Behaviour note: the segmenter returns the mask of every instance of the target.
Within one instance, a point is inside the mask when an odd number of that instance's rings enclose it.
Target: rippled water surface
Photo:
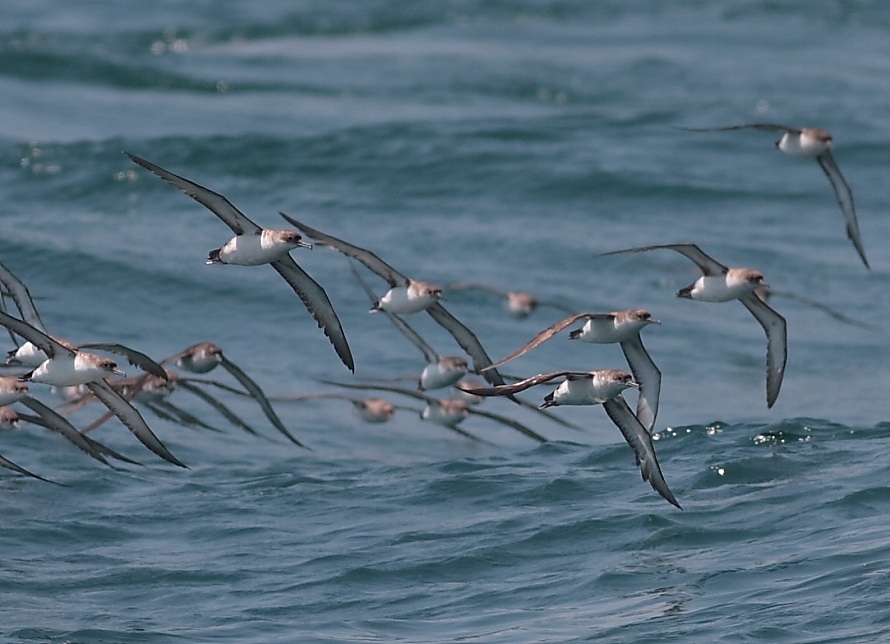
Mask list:
[[[670,507],[641,480],[630,450],[600,407],[562,408],[557,415],[583,428],[570,430],[505,400],[487,401],[483,409],[518,420],[550,439],[542,445],[480,415],[460,425],[488,442],[472,442],[401,409],[388,424],[365,424],[342,399],[274,403],[285,425],[312,449],[286,444],[252,401],[216,387],[211,391],[262,434],[253,437],[183,390],[169,400],[222,432],[196,429],[146,413],[147,422],[189,470],[168,466],[144,450],[122,426],[109,423],[91,435],[145,465],[104,468],[55,435],[32,426],[0,435],[0,454],[62,485],[1,473],[0,635],[10,642],[573,641],[879,641],[890,637],[890,495],[887,320],[890,316],[890,202],[885,179],[890,163],[890,6],[863,1],[766,2],[314,2],[70,3],[7,1],[0,23],[0,261],[26,282],[50,331],[78,342],[114,339],[161,359],[199,341],[214,341],[272,397],[338,391],[321,380],[355,383],[418,375],[422,356],[369,303],[342,257],[320,246],[292,256],[326,288],[347,333],[358,369],[350,375],[291,289],[268,267],[204,266],[206,254],[232,235],[213,214],[129,161],[122,151],[135,153],[222,193],[260,225],[282,226],[278,210],[377,253],[400,271],[442,285],[461,280],[526,291],[581,312],[646,307],[662,322],[642,334],[664,377],[655,443],[662,471],[684,510]],[[772,410],[765,405],[763,332],[742,305],[691,302],[674,296],[698,275],[692,263],[672,251],[602,258],[609,250],[666,242],[694,242],[726,264],[758,267],[775,289],[810,298],[854,319],[855,325],[785,296],[770,301],[788,320],[789,356],[782,393]],[[835,158],[853,189],[870,272],[849,243],[832,189],[816,163],[780,155],[766,132],[693,133],[679,129],[757,121],[824,127],[835,136]],[[493,358],[502,357],[565,314],[545,307],[516,320],[490,292],[446,290],[446,307],[475,332]],[[618,346],[568,343],[563,334],[504,369],[520,377],[560,369],[626,368]],[[409,320],[439,353],[458,353],[457,344],[425,315]],[[93,406],[70,416],[82,428],[101,413]],[[537,386],[522,397],[537,404],[550,389]],[[384,394],[397,404],[420,408],[420,401]],[[34,395],[55,404],[53,394],[32,384]],[[380,294],[386,283],[365,273]],[[206,376],[237,384],[218,370]]]

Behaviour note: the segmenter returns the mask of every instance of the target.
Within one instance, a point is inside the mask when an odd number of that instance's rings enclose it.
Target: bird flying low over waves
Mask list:
[[[287,221],[320,245],[326,246],[358,261],[387,282],[391,288],[370,311],[387,310],[392,313],[410,313],[425,311],[441,326],[450,333],[460,347],[472,358],[474,371],[482,375],[486,381],[494,385],[506,384],[503,378],[493,367],[491,359],[474,333],[444,308],[440,302],[443,293],[440,288],[431,284],[410,279],[398,271],[372,252],[312,228],[283,213],[278,213]],[[535,405],[511,396],[513,402],[536,409]],[[543,413],[553,421],[566,426],[571,424]]]
[[[703,274],[697,281],[677,292],[677,297],[709,302],[720,302],[739,300],[751,313],[762,327],[767,338],[767,405],[772,408],[777,398],[782,384],[787,356],[787,331],[785,319],[756,295],[756,291],[765,286],[764,277],[759,271],[748,268],[730,268],[718,262],[704,252],[694,243],[656,245],[632,248],[604,253],[599,256],[642,252],[659,249],[669,249],[682,254],[691,260],[699,267]]]
[[[426,406],[421,413],[421,418],[446,427],[451,430],[475,441],[487,442],[457,427],[459,423],[469,415],[474,415],[487,418],[509,427],[540,443],[548,442],[546,438],[523,424],[511,418],[488,411],[473,408],[472,403],[460,398],[449,398],[439,399],[422,392],[384,384],[367,384],[345,383],[321,380],[323,383],[345,388],[354,389],[387,391],[404,395],[425,402]]]
[[[276,399],[282,402],[296,402],[326,399],[342,400],[351,403],[355,411],[363,421],[370,423],[383,423],[391,420],[397,410],[409,411],[420,415],[423,411],[410,407],[395,405],[384,399],[378,397],[360,398],[334,393],[314,393],[309,394],[289,396]]]
[[[421,351],[427,363],[418,380],[418,389],[422,391],[443,388],[454,384],[467,373],[468,365],[466,359],[461,356],[441,356],[409,325],[399,316],[385,309],[381,309],[382,313],[386,315],[398,330]],[[372,302],[379,300],[370,287],[353,265],[351,265],[352,272],[356,279],[368,295]]]
[[[47,359],[21,379],[63,387],[83,384],[118,417],[143,445],[160,457],[180,467],[187,467],[165,447],[148,426],[138,411],[106,382],[105,378],[111,375],[123,375],[113,360],[64,345],[27,323],[0,312],[0,323],[32,344],[46,355]]]
[[[667,485],[658,463],[650,432],[642,425],[628,405],[621,392],[625,389],[639,386],[633,380],[631,374],[618,369],[605,369],[586,372],[560,371],[537,375],[513,384],[489,388],[465,389],[470,393],[482,396],[512,395],[536,385],[545,383],[564,377],[563,382],[552,392],[545,397],[542,407],[565,405],[593,405],[602,404],[607,414],[620,431],[634,453],[644,481],[648,481],[654,490],[674,506],[682,509]]]
[[[661,324],[645,309],[632,309],[605,313],[577,313],[555,323],[542,331],[524,345],[492,366],[497,367],[523,355],[542,344],[567,327],[583,319],[586,323],[579,329],[570,332],[569,337],[583,342],[600,344],[619,343],[639,387],[639,395],[636,414],[641,423],[650,431],[654,426],[657,414],[662,374],[647,352],[640,337],[640,331],[649,324]]]
[[[49,335],[35,306],[29,291],[23,282],[0,262],[0,284],[7,288],[7,293],[19,310],[22,321],[44,334]],[[165,377],[163,368],[147,355],[119,343],[86,343],[76,345],[59,337],[51,336],[53,340],[72,350],[83,349],[97,349],[122,355],[132,364],[160,377]],[[26,342],[8,353],[5,366],[19,365],[34,368],[47,360],[48,356],[31,342]],[[15,341],[15,335],[10,329],[10,333]],[[0,312],[6,312],[1,306]]]
[[[782,132],[782,136],[775,144],[780,151],[791,156],[802,158],[814,158],[828,177],[845,220],[846,232],[866,268],[870,268],[866,257],[859,230],[852,191],[837,165],[831,153],[833,146],[833,138],[829,132],[816,128],[797,128],[784,125],[767,123],[748,123],[728,126],[705,128],[678,128],[686,131],[707,132],[752,129],[773,132]]]
[[[309,312],[328,338],[345,366],[354,372],[354,361],[339,319],[324,289],[296,263],[288,252],[297,247],[311,248],[296,231],[289,230],[276,230],[262,228],[237,209],[227,198],[135,155],[126,153],[131,160],[165,180],[218,216],[236,234],[223,247],[210,251],[207,264],[217,263],[247,265],[270,264],[297,294]]]
[[[220,346],[210,342],[201,342],[186,348],[182,351],[162,360],[160,364],[164,365],[174,363],[186,371],[203,374],[209,372],[219,365],[231,374],[246,390],[246,394],[254,399],[272,425],[290,441],[298,446],[306,448],[307,446],[291,434],[280,419],[261,388],[246,372],[224,355]]]

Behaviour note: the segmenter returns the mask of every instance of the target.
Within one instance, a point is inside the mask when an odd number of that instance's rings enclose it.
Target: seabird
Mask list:
[[[583,342],[600,344],[619,343],[636,381],[639,385],[639,395],[637,403],[637,417],[646,428],[651,431],[655,424],[658,407],[662,374],[649,355],[642,342],[640,332],[643,328],[651,324],[661,324],[654,319],[649,311],[642,309],[631,309],[606,313],[577,313],[555,323],[542,331],[521,347],[492,366],[498,367],[534,349],[567,327],[585,319],[584,327],[570,332],[569,337]]]
[[[815,158],[830,181],[845,220],[846,233],[866,267],[870,269],[863,247],[857,219],[852,191],[837,165],[831,153],[833,146],[833,138],[829,132],[816,128],[797,128],[784,125],[768,123],[748,123],[721,127],[705,128],[678,128],[687,131],[705,132],[753,129],[774,132],[782,132],[782,136],[775,144],[778,149],[789,156],[804,158]]]
[[[162,178],[210,210],[232,229],[236,236],[222,247],[210,252],[207,263],[224,263],[250,265],[269,263],[284,279],[298,295],[309,312],[329,339],[339,357],[350,371],[355,371],[354,361],[339,319],[325,291],[314,279],[301,269],[289,254],[290,250],[299,247],[310,247],[295,231],[263,229],[241,212],[224,196],[164,169],[133,154],[126,153],[131,160]]]
[[[113,360],[66,346],[25,322],[0,312],[0,323],[33,344],[48,356],[47,360],[21,378],[25,380],[59,386],[85,384],[121,421],[147,448],[162,458],[181,467],[187,467],[171,453],[153,433],[137,410],[115,391],[104,379],[111,375],[123,375]]]
[[[194,373],[204,374],[214,369],[217,365],[221,366],[233,376],[245,389],[248,395],[254,398],[266,416],[276,429],[297,446],[308,447],[290,433],[278,416],[260,386],[237,365],[225,356],[220,346],[210,342],[202,342],[191,346],[176,354],[162,360],[160,364],[176,363],[181,368]],[[196,391],[190,389],[195,395],[201,395]],[[211,384],[220,385],[212,381],[206,381]]]
[[[384,399],[376,397],[366,398],[359,398],[333,393],[316,393],[285,397],[278,399],[284,402],[299,402],[307,400],[328,399],[343,400],[349,402],[362,420],[369,423],[383,423],[392,419],[396,410],[410,411],[419,415],[422,411],[414,408],[395,405]]]
[[[607,414],[620,431],[634,453],[644,481],[648,481],[654,490],[675,507],[682,509],[667,485],[658,462],[650,433],[640,422],[628,405],[621,392],[626,388],[639,386],[633,380],[631,374],[618,369],[605,369],[586,372],[559,371],[537,375],[513,384],[488,388],[468,389],[470,393],[483,396],[493,396],[512,395],[536,385],[546,383],[564,377],[563,382],[552,392],[545,397],[542,407],[566,405],[593,405],[602,404]]]
[[[599,256],[642,252],[659,249],[669,249],[682,254],[694,262],[704,274],[693,283],[677,292],[677,297],[709,302],[721,302],[738,300],[748,309],[765,331],[767,342],[767,405],[772,408],[777,398],[782,384],[787,356],[787,331],[785,319],[756,295],[756,290],[765,286],[764,277],[759,271],[748,268],[730,268],[718,262],[701,250],[695,243],[656,245],[632,248],[604,253]]]
[[[390,320],[396,328],[420,350],[427,363],[418,381],[418,389],[422,391],[443,388],[453,385],[467,373],[468,367],[467,360],[460,356],[441,356],[401,317],[385,309],[380,309]],[[352,264],[350,267],[356,279],[368,295],[372,302],[378,301],[376,295]]]
[[[474,440],[482,440],[455,426],[470,414],[481,416],[505,425],[540,443],[547,442],[546,438],[517,421],[502,415],[478,409],[473,408],[472,404],[461,398],[438,399],[422,392],[395,386],[376,384],[356,384],[327,381],[322,380],[326,384],[353,389],[388,391],[412,397],[418,400],[424,401],[427,405],[421,414],[421,418],[442,425]]]

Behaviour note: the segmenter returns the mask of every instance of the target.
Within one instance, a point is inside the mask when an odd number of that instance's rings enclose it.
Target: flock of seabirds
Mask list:
[[[422,352],[427,363],[415,389],[384,383],[322,382],[339,388],[386,391],[412,397],[425,405],[423,409],[395,405],[380,397],[362,398],[334,392],[297,396],[280,400],[338,399],[350,402],[366,422],[385,422],[399,409],[408,409],[473,441],[488,442],[457,426],[471,413],[498,421],[537,441],[547,441],[539,432],[506,416],[476,408],[478,402],[489,396],[504,396],[566,426],[574,425],[552,414],[550,408],[565,405],[601,405],[633,451],[644,481],[667,501],[680,508],[661,471],[652,440],[658,409],[662,374],[645,349],[640,334],[646,326],[660,323],[645,309],[604,312],[575,312],[559,304],[540,301],[525,292],[502,291],[485,285],[454,283],[448,289],[479,288],[504,296],[512,313],[523,317],[542,304],[561,308],[570,315],[545,329],[505,358],[494,363],[473,332],[442,306],[443,288],[402,274],[372,252],[308,226],[282,212],[283,219],[297,230],[259,227],[221,195],[133,154],[126,153],[132,161],[166,181],[217,215],[235,234],[226,244],[210,252],[206,264],[271,265],[294,290],[350,372],[356,369],[344,329],[324,289],[293,260],[290,250],[313,247],[304,237],[349,257],[352,272],[370,298],[372,312],[381,312]],[[259,385],[212,343],[205,341],[159,361],[118,343],[74,344],[49,333],[24,282],[0,263],[0,323],[7,328],[16,348],[10,351],[5,367],[18,372],[0,377],[0,429],[19,428],[23,421],[55,430],[92,457],[108,465],[113,461],[136,462],[90,437],[89,432],[116,416],[150,452],[175,465],[186,467],[155,435],[133,402],[170,421],[212,429],[216,428],[166,399],[176,389],[186,390],[217,410],[228,421],[250,433],[258,432],[209,391],[214,390],[252,397],[275,428],[292,443],[305,447],[284,425]],[[621,249],[600,256],[666,249],[680,253],[695,263],[703,275],[677,293],[679,297],[708,302],[741,301],[766,334],[766,402],[772,408],[780,392],[787,356],[786,320],[766,302],[769,295],[797,296],[770,289],[759,270],[722,265],[692,242]],[[497,369],[582,321],[567,337],[589,343],[619,343],[630,370],[555,371],[521,379],[504,376]],[[775,146],[788,155],[816,160],[830,181],[844,217],[847,235],[865,266],[869,267],[859,233],[852,192],[832,157],[832,136],[825,130],[755,123],[712,128],[680,128],[700,132],[752,129],[782,133]],[[448,332],[468,356],[439,356],[402,317],[424,311]],[[65,416],[96,401],[108,410],[86,428],[76,429]],[[43,383],[61,391],[65,401],[54,409],[29,394],[28,383]],[[558,382],[539,407],[515,396],[530,387]],[[355,265],[361,264],[386,282],[390,290],[378,298]],[[142,371],[140,375],[127,377],[105,353],[119,354]],[[238,388],[202,376],[220,365],[239,382]],[[47,481],[39,476],[0,456],[0,466]],[[436,399],[428,392],[454,386],[455,395]],[[628,388],[639,392],[634,410],[623,396]],[[797,297],[847,322],[854,322],[823,305]],[[464,380],[469,371],[481,376],[486,382]]]

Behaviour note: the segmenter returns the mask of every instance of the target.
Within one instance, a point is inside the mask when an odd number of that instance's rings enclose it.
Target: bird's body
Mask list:
[[[270,263],[284,258],[291,250],[301,247],[311,249],[312,245],[304,242],[299,234],[291,230],[262,229],[259,234],[245,234],[235,236],[220,248],[210,251],[206,264],[213,264],[217,263],[247,266],[254,266]]]

